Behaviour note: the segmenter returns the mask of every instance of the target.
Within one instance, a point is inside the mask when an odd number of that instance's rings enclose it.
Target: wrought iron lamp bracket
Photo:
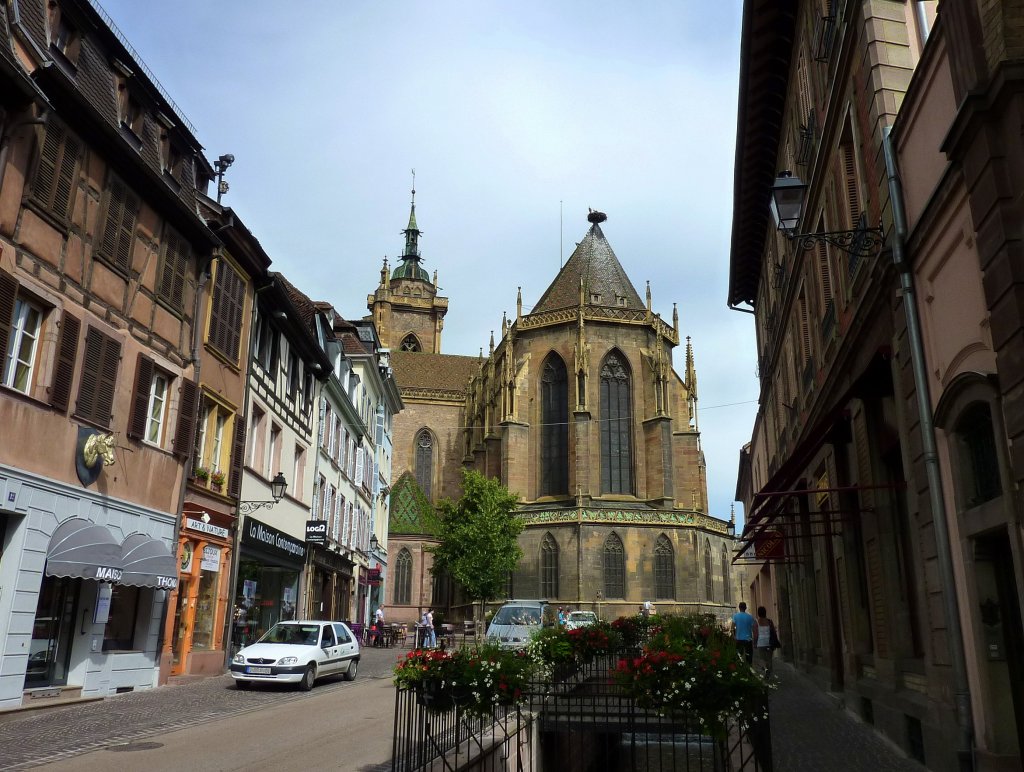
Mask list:
[[[262,508],[270,509],[279,502],[273,500],[269,500],[265,501],[240,501],[238,507],[238,513],[242,515],[248,515]]]
[[[865,227],[849,230],[803,234],[796,234],[789,236],[796,244],[796,248],[801,251],[810,251],[817,243],[826,243],[851,255],[862,257],[874,256],[880,253],[885,241],[884,229],[879,226],[874,228]]]

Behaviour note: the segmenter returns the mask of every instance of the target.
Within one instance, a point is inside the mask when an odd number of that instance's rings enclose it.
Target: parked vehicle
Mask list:
[[[251,684],[262,682],[295,683],[304,691],[310,690],[318,678],[341,673],[349,682],[356,677],[360,655],[359,645],[351,630],[342,622],[314,621],[280,621],[255,643],[240,650],[232,660],[230,671],[238,689],[247,689]]]
[[[503,648],[525,648],[533,634],[546,626],[554,626],[556,610],[543,600],[509,600],[495,614],[487,631],[487,642],[496,643]]]
[[[598,623],[598,618],[595,612],[589,611],[571,611],[568,616],[564,627],[568,630],[594,625]]]

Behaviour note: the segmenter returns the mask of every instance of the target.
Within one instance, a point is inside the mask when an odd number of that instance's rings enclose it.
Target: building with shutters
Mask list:
[[[196,439],[188,475],[178,537],[178,587],[171,592],[164,636],[164,669],[170,676],[222,673],[234,610],[231,574],[235,553],[237,510],[246,455],[245,405],[255,285],[265,283],[270,259],[235,212],[202,195],[199,209],[210,228],[216,231],[223,243],[198,285],[198,316],[194,378],[198,385]]]
[[[674,370],[673,351],[680,343],[677,313],[670,326],[653,311],[650,290],[642,300],[602,232],[603,213],[591,213],[591,225],[560,272],[527,312],[520,292],[514,317],[501,319],[498,340],[492,334],[486,355],[462,356],[441,353],[441,333],[449,299],[437,295],[437,280],[422,267],[414,203],[400,263],[390,273],[386,264],[368,306],[390,356],[405,409],[395,418],[393,480],[388,551],[392,570],[387,599],[394,620],[414,621],[427,606],[456,619],[472,616],[467,602],[445,577],[431,575],[432,507],[442,497],[459,498],[462,468],[471,468],[496,478],[521,499],[518,511],[526,526],[519,541],[525,555],[505,588],[507,597],[544,598],[559,605],[596,610],[604,619],[637,612],[648,599],[665,611],[702,611],[726,618],[737,600],[733,593],[729,522],[708,512],[705,468],[697,422],[697,379],[692,348],[687,340],[683,373]]]
[[[231,613],[231,651],[252,643],[278,621],[299,618],[306,608],[304,595],[307,559],[306,528],[313,508],[318,408],[322,381],[331,371],[332,363],[312,331],[316,329],[314,305],[280,273],[270,271],[256,289],[256,307],[252,330],[245,425],[232,433],[232,458],[238,451],[244,453],[237,524],[239,550],[235,558],[233,607]],[[271,481],[281,473],[287,482],[286,495],[275,504],[271,494]]]
[[[188,122],[116,30],[88,2],[17,0],[0,7],[0,427],[0,650],[0,708],[80,696],[102,696],[157,685],[162,628],[168,595],[178,585],[176,525],[193,437],[198,394],[193,359],[199,277],[207,270],[218,240],[197,213],[197,201],[213,174]],[[109,442],[108,465],[92,451]]]
[[[748,517],[739,549],[754,602],[770,607],[779,624],[784,656],[913,758],[935,770],[1021,768],[1024,637],[1021,626],[1022,545],[1015,459],[1021,326],[1015,295],[1020,199],[1019,148],[1021,10],[1009,3],[945,2],[840,2],[749,0],[744,5],[729,304],[752,313],[757,336],[760,407],[749,444],[743,450],[737,491]],[[802,208],[789,225],[769,210],[773,190],[791,189],[795,179],[806,185]]]

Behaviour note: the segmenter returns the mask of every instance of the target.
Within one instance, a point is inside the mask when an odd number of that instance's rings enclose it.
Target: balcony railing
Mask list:
[[[464,710],[456,703],[444,709],[428,708],[428,696],[411,689],[397,689],[392,772],[411,772],[415,770],[514,770],[573,772],[597,768],[636,772],[651,770],[737,771],[752,772],[771,771],[770,720],[738,715],[726,722],[724,737],[702,733],[700,720],[684,715],[660,716],[656,711],[642,708],[609,677],[618,657],[601,657],[562,679],[533,683],[523,705],[497,708],[483,716]],[[762,706],[766,717],[769,706]]]

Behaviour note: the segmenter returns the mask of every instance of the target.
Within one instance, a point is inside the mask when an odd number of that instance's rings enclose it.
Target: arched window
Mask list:
[[[675,575],[674,552],[671,542],[665,534],[661,534],[656,541],[654,560],[655,586],[655,599],[675,599]]]
[[[433,439],[429,430],[423,429],[418,433],[415,443],[415,477],[420,487],[427,498],[432,501],[433,455]]]
[[[415,335],[410,333],[404,337],[400,345],[400,351],[417,352],[421,351],[421,347],[419,342]]]
[[[965,508],[971,508],[1002,495],[999,465],[990,405],[986,402],[974,402],[965,409],[958,419],[954,431],[957,439],[960,483]]]
[[[559,594],[558,580],[559,568],[559,548],[551,533],[546,533],[542,541],[540,558],[541,566],[541,597],[547,599],[557,598]]]
[[[407,605],[411,604],[412,590],[412,556],[408,549],[403,547],[396,558],[395,567],[395,585],[393,602],[397,605]]]
[[[714,601],[713,584],[713,561],[710,540],[706,540],[705,549],[704,567],[706,576],[705,577],[706,601]]]
[[[626,368],[626,361],[619,353],[613,352],[607,356],[601,369],[600,378],[601,472],[602,492],[632,494],[631,401],[630,376]]]
[[[603,556],[605,598],[625,598],[624,582],[625,578],[625,561],[623,544],[620,538],[614,532],[605,540]]]
[[[723,578],[723,603],[730,605],[732,604],[731,590],[729,554],[727,547],[723,545],[721,559],[721,567]]]
[[[546,360],[542,369],[541,382],[541,402],[540,495],[555,495],[568,493],[568,402],[567,371],[563,360],[553,352]]]

